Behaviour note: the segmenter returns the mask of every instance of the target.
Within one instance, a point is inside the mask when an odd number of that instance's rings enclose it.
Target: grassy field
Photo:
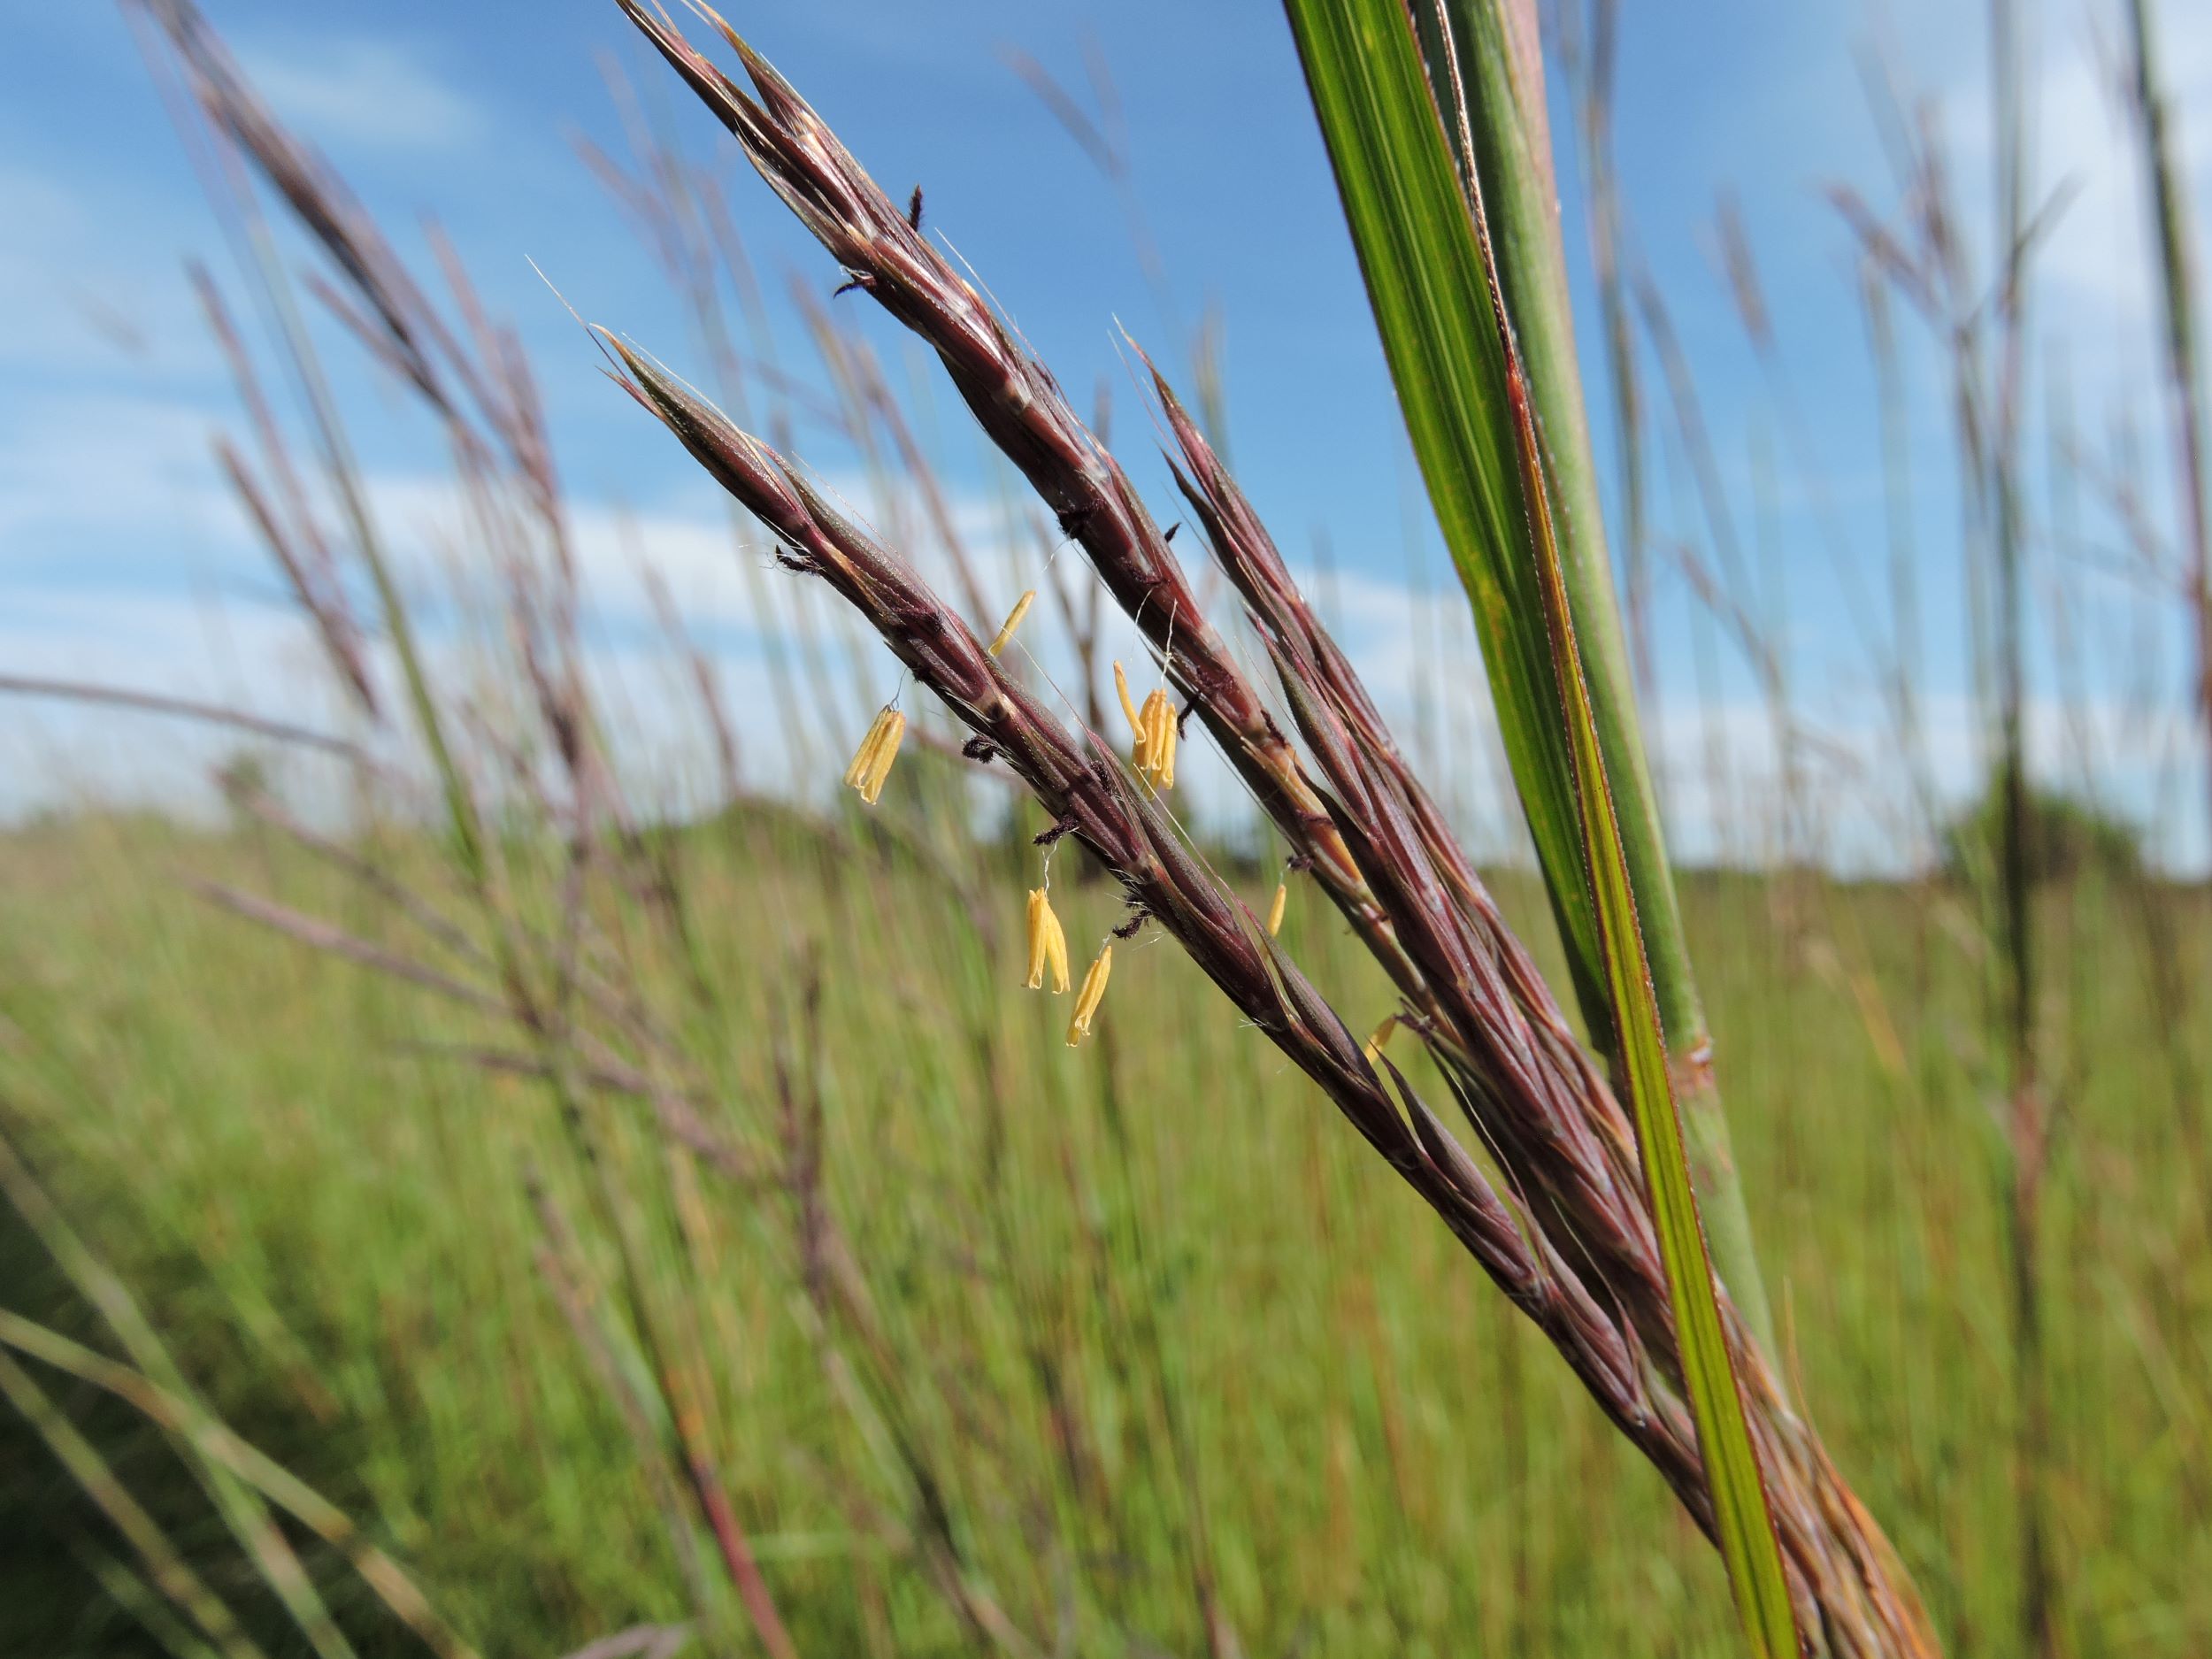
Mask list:
[[[1257,1033],[1240,1028],[1172,948],[1125,949],[1093,1048],[1065,1048],[1056,1008],[1018,989],[1023,872],[1012,854],[937,846],[927,815],[818,824],[763,810],[672,838],[691,946],[611,880],[585,907],[620,954],[598,969],[669,1020],[710,1072],[695,1110],[734,1169],[681,1152],[641,1101],[603,1093],[571,1125],[543,1083],[421,1048],[495,1041],[444,1002],[217,910],[178,878],[227,881],[454,968],[361,889],[265,829],[214,834],[88,816],[12,833],[0,847],[0,1112],[88,1244],[121,1272],[216,1411],[363,1521],[487,1654],[554,1655],[639,1621],[683,1617],[695,1529],[673,1523],[661,1438],[623,1408],[643,1349],[610,1310],[645,1307],[798,1647],[808,1654],[971,1651],[960,1607],[989,1606],[1043,1652],[1205,1652],[1209,1606],[1248,1653],[1732,1653],[1720,1563],[1537,1336]],[[1691,878],[1684,885],[1793,1389],[1907,1558],[1954,1652],[2007,1651],[2016,1595],[2003,1187],[1976,932],[1950,891],[1799,879]],[[2084,879],[2040,895],[2049,947],[2039,1000],[2060,1125],[2045,1204],[2050,1484],[2059,1611],[2078,1652],[2183,1655],[2212,1645],[2212,1417],[2201,1380],[2212,1356],[2200,1108],[2176,1104],[2212,1026],[2198,997],[2177,1050],[2149,1024],[2144,903],[2200,958],[2212,926],[2205,894]],[[131,1653],[149,1640],[88,1588],[97,1517],[12,1415],[0,1427],[0,1652]],[[129,1411],[42,1374],[183,1550],[273,1631],[273,1603],[184,1470]],[[1295,888],[1285,938],[1350,1018],[1389,1006],[1379,976],[1332,913]],[[96,1322],[19,1229],[6,1239],[7,1305],[95,1340]],[[327,1549],[305,1557],[364,1654],[414,1650]],[[1113,918],[1110,896],[1064,873],[1058,893],[1077,953]],[[1516,925],[1549,941],[1533,879],[1505,875],[1500,895]],[[388,854],[436,891],[434,864],[401,841]],[[841,1237],[865,1296],[836,1288]],[[818,1110],[820,1181],[803,1169]]]
[[[1413,454],[1471,603],[1488,695],[1458,673],[1434,620],[1405,651],[1421,741],[1403,743],[1168,373],[1136,389],[1183,488],[1148,494],[926,227],[920,188],[888,193],[734,36],[750,93],[628,0],[655,52],[733,135],[834,270],[798,294],[823,386],[768,377],[783,456],[744,430],[750,268],[725,240],[720,185],[655,129],[586,154],[656,243],[697,337],[682,369],[600,331],[612,375],[730,496],[768,695],[725,697],[715,652],[664,586],[649,654],[716,740],[700,755],[656,742],[601,649],[557,440],[520,346],[454,269],[413,276],[353,196],[263,103],[186,0],[145,0],[152,53],[243,259],[196,280],[251,444],[220,465],[319,650],[328,680],[280,710],[178,703],[163,688],[0,675],[0,690],[257,734],[219,774],[226,828],[86,808],[0,830],[0,1655],[2182,1655],[2212,1652],[2212,889],[2155,873],[2161,827],[2117,815],[2074,659],[2073,491],[2098,474],[2066,415],[2031,425],[2024,73],[2011,0],[1993,0],[1993,113],[2001,247],[1985,278],[1968,268],[1932,127],[1893,156],[1905,205],[1893,227],[1845,191],[1883,375],[1899,373],[1888,306],[1914,311],[1955,404],[1973,776],[1934,775],[1913,474],[1943,447],[1901,425],[1884,392],[1888,634],[1860,641],[1887,712],[1863,776],[1806,718],[1778,567],[1754,583],[1740,566],[1715,452],[1655,288],[1640,297],[1678,445],[1627,419],[1622,488],[1640,493],[1641,451],[1695,476],[1724,582],[1680,552],[1713,625],[1752,667],[1777,781],[1728,785],[1727,700],[1700,661],[1701,709],[1668,706],[1632,678],[1660,545],[1630,506],[1621,631],[1524,0],[1469,5],[1425,35],[1392,0],[1291,0],[1302,65],[1408,422]],[[2159,588],[2131,594],[2140,641],[2183,605],[2212,687],[2211,556],[2186,274],[2147,9],[2131,10],[2137,139],[2162,202],[2159,242],[2177,474],[2197,498],[2185,561],[2159,544],[2131,470],[2108,503]],[[879,356],[900,326],[1003,461],[995,531],[964,529]],[[455,541],[434,578],[355,442],[408,421],[450,465]],[[1671,872],[1660,826],[1695,792],[1665,716],[1701,715],[1708,826],[1760,873]],[[1871,861],[1948,873],[1850,883],[1817,871],[1841,790],[1912,798]],[[2148,662],[2120,740],[2161,739],[2162,810],[2198,758],[2191,710]],[[1570,58],[1587,166],[1601,177],[1611,6]],[[365,415],[322,365],[334,326],[392,374],[408,410]],[[1525,827],[1537,860],[1496,874],[1496,910],[1455,839],[1476,820]],[[1608,376],[1632,417],[1631,281],[1607,261]],[[1064,925],[1083,991],[1021,983]],[[826,472],[849,452],[879,530],[850,517]],[[2037,760],[2055,710],[2075,754],[2070,795]],[[1764,305],[1738,247],[1731,278],[1755,351]],[[1192,348],[1196,406],[1218,403],[1220,364]]]

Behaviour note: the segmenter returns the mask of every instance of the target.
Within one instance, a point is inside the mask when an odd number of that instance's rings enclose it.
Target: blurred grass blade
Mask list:
[[[136,1298],[121,1279],[85,1245],[4,1135],[0,1135],[0,1192],[79,1294],[99,1313],[142,1371],[169,1393],[197,1405],[201,1402]],[[190,1437],[172,1432],[170,1440],[206,1492],[225,1524],[320,1659],[355,1659],[354,1649],[339,1629],[314,1582],[258,1494],[224,1466],[207,1460]]]
[[[108,1463],[28,1374],[4,1354],[0,1354],[0,1396],[19,1413],[88,1497],[97,1507],[137,1555],[150,1578],[167,1598],[218,1643],[226,1659],[262,1659],[261,1651],[247,1636],[231,1610],[193,1569],[167,1534],[123,1485]]]
[[[83,1539],[72,1540],[71,1551],[111,1601],[137,1624],[159,1649],[175,1659],[223,1659],[219,1652],[196,1634],[136,1570]]]
[[[1471,601],[1502,734],[1566,950],[1578,1002],[1598,1048],[1613,1052],[1607,978],[1584,870],[1569,744],[1557,704],[1506,409],[1506,351],[1487,316],[1484,262],[1472,234],[1456,158],[1465,157],[1482,183],[1506,312],[1511,319],[1555,504],[1557,544],[1684,1119],[1718,1268],[1754,1333],[1771,1348],[1771,1328],[1640,732],[1632,680],[1615,600],[1573,338],[1532,7],[1520,0],[1450,0],[1432,14],[1398,0],[1285,0],[1400,401],[1444,537]]]
[[[82,1383],[113,1395],[262,1495],[343,1555],[379,1599],[441,1659],[479,1659],[474,1650],[446,1623],[396,1562],[366,1539],[350,1517],[282,1466],[249,1443],[199,1403],[159,1386],[141,1372],[86,1348],[58,1332],[0,1309],[0,1349],[33,1356]]]
[[[1639,894],[1649,892],[1672,914],[1672,887],[1652,816],[1594,504],[1564,506],[1583,529],[1578,584],[1563,553],[1553,494],[1560,472],[1539,437],[1540,419],[1556,442],[1575,444],[1585,484],[1588,470],[1577,390],[1567,432],[1532,404],[1484,211],[1481,144],[1463,124],[1461,151],[1473,160],[1463,188],[1413,27],[1400,0],[1286,0],[1409,425],[1441,523],[1474,606],[1506,742],[1588,1018],[1617,1055],[1617,1080],[1631,1100],[1721,1544],[1745,1626],[1758,1651],[1779,1655],[1800,1650],[1788,1587],[1719,1308],[1674,1094],[1661,1005],[1639,915]],[[1488,79],[1507,98],[1483,106],[1517,133],[1523,185],[1531,183],[1535,150],[1512,103],[1507,19],[1493,7],[1475,8]],[[1601,719],[1581,642],[1585,621],[1611,639],[1605,687],[1611,718]],[[1616,752],[1632,788],[1640,858],[1633,856],[1611,784]],[[1571,337],[1539,326],[1532,334],[1571,375]],[[1523,290],[1550,325],[1564,319],[1564,293],[1534,294]],[[1687,989],[1686,956],[1669,965],[1678,990]],[[1525,214],[1517,234],[1526,240],[1541,227]],[[1453,104],[1470,114],[1454,70]]]
[[[2162,336],[2177,472],[2186,541],[2188,595],[2195,634],[2196,696],[2208,744],[2212,742],[2212,459],[2207,453],[2204,380],[2195,308],[2197,265],[2190,213],[2190,184],[2172,112],[2168,72],[2162,55],[2154,0],[2131,0],[2128,12],[2132,76],[2129,102],[2150,195],[2162,325]]]

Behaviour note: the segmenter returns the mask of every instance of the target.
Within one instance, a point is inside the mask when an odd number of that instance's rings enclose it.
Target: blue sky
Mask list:
[[[1117,446],[1148,487],[1163,481],[1112,329],[1116,319],[1166,359],[1210,307],[1225,327],[1230,439],[1238,471],[1287,550],[1328,567],[1317,587],[1482,834],[1508,833],[1464,629],[1424,508],[1285,25],[1269,4],[840,3],[729,10],[891,189],[924,184],[930,222],[971,262],[1083,407],[1102,378],[1113,388]],[[1624,7],[1617,137],[1633,246],[1672,307],[1769,617],[1809,726],[1854,764],[1825,767],[1823,796],[1861,817],[1835,855],[1861,861],[1902,845],[1900,791],[1868,657],[1834,572],[1826,515],[1887,639],[1886,518],[1873,386],[1847,237],[1820,187],[1847,180],[1884,209],[1893,201],[1859,71],[1865,49],[1884,39],[1944,115],[1971,206],[1985,200],[1987,106],[1980,9],[1944,0],[1889,15],[1865,4],[1749,4]],[[0,671],[96,679],[276,709],[324,708],[299,628],[212,472],[207,440],[236,410],[180,275],[188,254],[225,266],[221,243],[118,11],[94,4],[16,8],[0,80],[0,301],[17,326],[0,344]],[[715,133],[603,0],[448,5],[416,0],[205,0],[207,12],[282,115],[325,152],[412,257],[426,211],[449,229],[488,300],[521,328],[546,384],[564,468],[585,522],[607,666],[671,767],[697,735],[670,706],[630,569],[636,546],[665,567],[743,707],[760,698],[757,628],[720,509],[674,449],[607,387],[570,318],[529,269],[534,259],[576,307],[683,365],[686,327],[649,257],[572,152],[578,132],[619,153],[623,138],[598,61],[611,53],[670,131],[713,155]],[[2048,0],[2035,27],[2038,189],[2073,192],[2044,250],[2034,332],[2038,409],[2061,363],[2080,425],[2101,446],[2131,422],[2155,521],[2171,526],[2139,181],[2096,43],[2118,36],[2113,0]],[[2082,665],[2067,682],[2049,622],[2036,629],[2038,754],[2047,774],[2070,777],[2081,755],[2062,704],[2082,711],[2100,784],[2128,810],[2161,818],[2166,856],[2200,864],[2206,840],[2180,699],[2185,642],[2170,604],[2109,573],[2110,527],[2085,499],[2078,541],[2061,550],[2039,468],[2039,597],[2057,599]],[[1663,697],[1650,717],[1680,851],[1694,857],[1756,852],[1771,811],[1774,745],[1752,673],[1671,570],[1655,612]],[[0,811],[81,794],[192,802],[219,742],[142,719],[10,703],[0,732]],[[1975,771],[1955,509],[1939,363],[1907,326],[1930,745],[1948,787],[1970,788]],[[1118,88],[1141,211],[1170,273],[1165,304],[1146,277],[1119,198],[1003,58],[1023,50],[1084,96],[1093,53]],[[363,455],[428,570],[442,557],[434,449],[390,392],[365,373],[347,383]],[[1809,477],[1726,299],[1712,228],[1723,192],[1741,203],[1816,463]],[[1001,485],[930,366],[885,319],[864,320],[965,510],[989,520]],[[723,145],[733,205],[795,368],[808,362],[786,285],[832,286],[828,261]],[[2169,49],[2194,178],[2212,180],[2212,18],[2170,4]],[[1655,529],[1701,546],[1705,532],[1653,381]],[[1555,96],[1570,257],[1586,298],[1582,204]],[[833,478],[853,464],[823,433],[799,444]],[[764,751],[762,767],[787,781],[798,757]],[[1710,799],[1713,755],[1724,756],[1728,800]],[[1595,338],[1584,360],[1602,416]]]

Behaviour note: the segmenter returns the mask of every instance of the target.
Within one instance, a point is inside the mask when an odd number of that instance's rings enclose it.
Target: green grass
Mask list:
[[[794,1056],[823,1089],[828,1199],[874,1295],[884,1351],[837,1343],[853,1390],[898,1409],[940,1478],[967,1570],[1025,1633],[1082,1655],[1204,1651],[1194,1582],[1210,1581],[1248,1653],[1733,1654],[1739,1640],[1719,1562],[1546,1347],[1257,1033],[1238,1028],[1172,946],[1122,948],[1093,1048],[1064,1048],[1064,1006],[1018,990],[1024,863],[962,849],[1000,930],[987,949],[940,879],[906,855],[759,818],[681,837],[680,863],[712,1003],[687,1001],[662,950],[635,946],[635,982],[713,1071],[716,1126],[757,1153],[776,1144],[775,1042],[801,1043],[805,977],[821,980],[820,1054]],[[547,1089],[404,1048],[488,1039],[463,1016],[195,901],[173,873],[210,874],[398,943],[402,926],[274,838],[81,818],[0,841],[0,1110],[81,1231],[134,1287],[192,1379],[231,1424],[350,1509],[488,1655],[553,1655],[632,1622],[687,1616],[680,1555],[626,1430],[545,1286],[526,1173],[536,1171],[576,1223],[595,1284],[613,1284],[610,1239]],[[1936,890],[1703,876],[1683,888],[1793,1387],[1911,1566],[1954,1652],[2004,1651],[2015,1605],[2001,1132],[1962,905]],[[2056,1604],[2080,1652],[2181,1655],[2212,1646],[2211,1271],[2190,1178],[2201,1148],[2175,1105],[2129,903],[2088,879],[2044,893],[2047,1068],[2065,1119],[2045,1203]],[[810,1339],[788,1197],[674,1160],[634,1103],[603,1102],[590,1121],[654,1304],[705,1374],[716,1457],[802,1653],[972,1652],[908,1542],[912,1490]],[[40,1443],[9,1416],[0,1431],[0,1652],[153,1652],[78,1562],[77,1542],[117,1547]],[[41,1370],[36,1374],[198,1566],[263,1631],[275,1610],[171,1455],[121,1410]],[[1379,974],[1309,891],[1295,887],[1286,940],[1354,1019],[1388,1006]],[[26,1235],[4,1233],[5,1303],[99,1340]],[[340,1564],[301,1545],[364,1654],[411,1651]],[[1055,891],[1079,958],[1114,914],[1067,860]],[[2195,959],[2212,935],[2205,893],[2158,893]],[[1508,873],[1501,895],[1517,926],[1543,931],[1541,891]],[[593,905],[611,937],[647,937],[638,914],[605,893]]]

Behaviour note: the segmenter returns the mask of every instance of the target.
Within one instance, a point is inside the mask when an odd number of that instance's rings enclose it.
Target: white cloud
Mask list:
[[[185,399],[84,393],[49,396],[12,408],[0,432],[0,563],[41,551],[121,550],[126,539],[157,534],[173,546],[181,527],[195,534],[225,526],[235,518],[211,467],[210,445],[216,421],[206,409]],[[158,555],[165,548],[141,544],[139,551]]]
[[[40,371],[83,381],[116,364],[118,351],[139,365],[179,374],[211,361],[202,322],[178,276],[173,253],[182,233],[173,238],[162,212],[142,204],[100,214],[88,211],[87,198],[59,178],[0,161],[0,221],[10,228],[0,241],[0,312],[16,324],[0,334],[0,365],[14,372]],[[0,406],[12,412],[20,405],[11,399]]]
[[[2154,303],[2154,254],[2142,159],[2124,85],[2128,50],[2124,18],[2116,5],[2084,12],[2059,9],[2048,14],[2040,39],[2032,42],[2027,108],[2035,205],[2062,199],[2063,205],[2038,250],[2033,274],[2055,311],[2096,330],[2135,328],[2139,339]],[[2162,7],[2160,64],[2172,119],[2176,157],[2193,198],[2199,239],[2212,227],[2212,8],[2186,5]],[[1971,225],[1988,225],[1995,142],[1985,53],[1953,50],[1924,60],[1954,64],[1958,78],[1932,88],[1944,104]]]
[[[480,139],[490,124],[481,106],[442,78],[412,50],[392,41],[361,37],[332,39],[317,37],[283,43],[260,42],[240,50],[241,65],[283,119],[319,142],[339,143],[359,150],[417,151],[444,149]]]
[[[206,460],[210,411],[185,397],[85,395],[53,401],[0,437],[0,670],[158,690],[318,724],[340,724],[344,714],[307,629],[273,597],[280,586]],[[752,787],[825,792],[866,710],[899,686],[899,670],[821,586],[776,569],[760,533],[736,528],[718,492],[691,482],[640,506],[587,497],[571,503],[589,669],[641,802],[695,805],[712,797],[711,728],[649,603],[642,571],[658,570],[716,670]],[[1517,855],[1522,836],[1467,607],[1448,573],[1429,590],[1376,572],[1346,570],[1301,578],[1417,765],[1484,857]],[[0,740],[0,816],[81,796],[208,807],[205,773],[237,741],[143,716],[48,707]],[[424,621],[440,682],[449,690],[511,688],[493,561],[449,478],[396,471],[373,478],[368,495]],[[1770,856],[1782,846],[1779,773],[1770,719],[1755,699],[1726,697],[1709,709],[1685,700],[1660,707],[1648,722],[1679,856],[1694,861]],[[1911,795],[1886,710],[1864,688],[1834,685],[1801,712],[1822,740],[1808,768],[1818,851],[1845,866],[1895,868],[1927,849],[1927,818]],[[1045,587],[1035,542],[995,495],[970,491],[950,503],[991,613],[973,619],[987,630],[1025,587]],[[903,548],[949,597],[961,591],[916,502],[843,475],[822,480],[827,492]],[[2114,798],[2147,807],[2163,751],[2116,705],[2078,710]],[[1961,700],[1932,697],[1923,711],[1931,763],[1944,787],[1963,795],[1978,775],[1973,713]],[[1079,703],[1076,655],[1058,604],[1045,592],[1024,625],[1018,657]],[[1178,807],[1218,826],[1244,813],[1236,780],[1196,741]],[[771,641],[794,659],[815,753],[803,768],[777,712]],[[1264,657],[1236,627],[1234,594],[1201,573],[1217,621],[1288,728]],[[1100,668],[1118,656],[1141,686],[1155,673],[1132,625],[1107,606]],[[2070,777],[2064,710],[2046,702],[2036,708],[2041,774]],[[2195,826],[2169,830],[2168,856],[2193,865],[2203,841]],[[203,580],[148,583],[143,561],[165,557]],[[1079,554],[1054,560],[1055,579],[1086,580]],[[829,698],[815,695],[814,666],[829,676]],[[81,561],[57,579],[56,555]]]
[[[589,503],[578,511],[577,551],[588,595],[587,669],[637,800],[680,810],[715,798],[711,726],[688,672],[652,618],[637,572],[647,563],[662,569],[714,669],[751,787],[823,795],[866,710],[899,685],[899,671],[874,641],[847,655],[856,633],[818,585],[770,570],[757,588],[744,581],[724,518],[671,510],[634,515]],[[347,717],[306,628],[282,606],[224,594],[147,594],[114,587],[52,592],[31,587],[0,607],[0,671],[153,689],[341,730]],[[1309,585],[1402,742],[1483,858],[1521,856],[1520,819],[1491,726],[1486,682],[1456,590],[1422,592],[1374,575],[1343,575]],[[207,773],[240,740],[148,716],[42,704],[35,717],[11,718],[0,738],[0,816],[86,797],[211,811]],[[1760,860],[1784,849],[1784,794],[1773,721],[1755,698],[1663,704],[1647,724],[1678,856],[1690,862]],[[1802,748],[1798,851],[1849,870],[1899,871],[1930,854],[1933,825],[1912,789],[1888,710],[1870,692],[1826,694],[1798,711],[1815,738]],[[2201,825],[2154,812],[2173,733],[2115,700],[2069,705],[2041,697],[2030,709],[2038,776],[2076,785],[2085,750],[2105,798],[2146,819],[2162,816],[2163,856],[2191,868],[2203,860]],[[495,708],[517,686],[478,570],[462,572],[473,598],[426,609],[434,677],[455,700]],[[1962,697],[1930,696],[1921,707],[1922,741],[1944,811],[1970,792],[1980,772],[1975,710]],[[782,726],[763,635],[772,628],[793,651],[812,651],[832,676],[828,704],[801,686],[810,730],[796,744]],[[1217,828],[1243,820],[1240,789],[1219,757],[1194,741],[1178,810]],[[1072,646],[1048,596],[1035,605],[1019,637],[1041,683],[1079,695]],[[380,512],[417,547],[457,504],[425,481],[400,480],[376,490]],[[987,585],[1034,581],[1034,554],[979,541]],[[1155,674],[1126,620],[1112,615],[1102,652],[1125,661],[1141,687]],[[1288,726],[1262,655],[1246,641],[1238,651]],[[410,585],[426,590],[435,572],[418,558]],[[397,684],[388,656],[378,653],[380,682]],[[1100,687],[1111,730],[1112,694]]]

